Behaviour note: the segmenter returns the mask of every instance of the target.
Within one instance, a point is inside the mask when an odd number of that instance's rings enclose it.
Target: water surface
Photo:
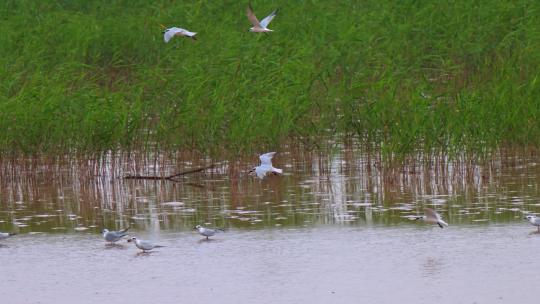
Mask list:
[[[323,153],[300,153],[292,148],[276,155],[275,165],[284,169],[285,175],[258,181],[245,174],[257,160],[257,156],[237,161],[212,161],[184,155],[144,157],[111,155],[95,160],[75,160],[46,163],[42,160],[7,162],[2,165],[0,177],[0,230],[20,233],[0,243],[0,257],[3,261],[0,298],[14,299],[12,303],[93,303],[102,300],[111,303],[177,303],[182,300],[191,303],[327,303],[332,300],[341,303],[512,303],[533,301],[535,282],[540,278],[535,267],[540,235],[523,219],[524,215],[540,213],[538,181],[540,176],[539,157],[535,152],[502,151],[485,160],[470,160],[463,157],[451,160],[445,155],[418,156],[390,166],[383,157],[354,150],[345,145],[337,145],[335,150]],[[117,229],[131,226],[131,234],[167,246],[149,254],[140,254],[133,245],[123,241],[116,246],[107,246],[99,236],[101,228]],[[216,164],[213,169],[179,178],[177,182],[122,179],[127,174],[165,175],[211,164]],[[410,220],[411,216],[421,214],[424,207],[431,207],[440,212],[451,227],[442,229]],[[224,227],[227,231],[205,242],[191,228],[197,224]]]

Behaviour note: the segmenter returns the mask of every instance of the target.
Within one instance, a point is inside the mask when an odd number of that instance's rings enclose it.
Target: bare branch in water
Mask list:
[[[208,166],[199,168],[191,169],[192,170],[183,171],[179,173],[167,176],[156,176],[134,175],[128,175],[124,176],[124,179],[134,179],[141,180],[139,179],[156,180],[163,180],[178,181],[174,179],[174,178],[188,174],[200,172],[211,168],[214,167],[214,164]]]

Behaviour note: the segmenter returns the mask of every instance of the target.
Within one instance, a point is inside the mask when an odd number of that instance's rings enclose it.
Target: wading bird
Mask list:
[[[181,28],[173,27],[171,28],[165,29],[163,32],[164,36],[164,40],[166,44],[167,43],[175,36],[182,36],[192,38],[193,40],[197,40],[195,36],[198,33],[194,32],[191,32]]]
[[[448,224],[444,221],[443,221],[441,217],[437,212],[430,208],[425,208],[424,211],[425,215],[423,216],[416,217],[415,220],[417,220],[421,219],[426,222],[430,224],[437,224],[440,228],[444,228],[444,226],[448,226]]]
[[[116,231],[110,231],[107,229],[103,229],[102,232],[103,238],[108,242],[113,243],[118,241],[123,237],[128,235],[127,232],[129,229],[129,227],[122,230]]]
[[[247,16],[249,20],[252,23],[253,27],[249,30],[252,32],[271,32],[274,31],[267,28],[268,25],[276,15],[277,10],[275,10],[269,15],[259,22],[252,9],[251,4],[248,4],[247,11]]]
[[[135,237],[131,237],[133,238],[126,240],[129,242],[134,242],[137,248],[141,249],[143,253],[151,250],[155,248],[160,248],[165,246],[157,245],[156,245],[148,241],[138,239]]]
[[[10,233],[0,232],[0,240],[3,240],[8,238],[12,236],[18,234],[16,233]]]
[[[540,218],[537,217],[533,215],[529,215],[524,218],[524,219],[528,220],[531,224],[532,225],[537,227],[539,232],[540,232]]]
[[[212,229],[210,228],[206,228],[200,225],[198,225],[193,229],[197,229],[200,235],[207,237],[205,238],[208,239],[209,239],[209,237],[214,235],[219,232],[224,232],[224,230],[222,229],[216,228]]]
[[[276,152],[271,152],[260,155],[260,159],[261,163],[260,165],[255,167],[249,171],[250,176],[251,175],[255,174],[259,179],[263,179],[268,173],[273,173],[280,174],[284,173],[282,169],[274,168],[272,164],[272,159]]]

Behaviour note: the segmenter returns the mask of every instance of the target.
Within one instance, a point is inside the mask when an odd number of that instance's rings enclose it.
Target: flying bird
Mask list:
[[[250,28],[251,33],[252,32],[271,32],[274,31],[267,28],[268,25],[273,19],[276,15],[277,10],[275,10],[269,15],[259,22],[252,9],[251,4],[248,4],[247,11],[247,16],[249,20],[252,24],[254,26]]]
[[[416,217],[415,220],[417,220],[421,219],[426,222],[430,224],[437,224],[440,228],[444,228],[444,226],[448,226],[448,224],[444,221],[443,221],[441,217],[437,212],[430,208],[425,208],[424,211],[425,215],[423,216]]]
[[[131,237],[133,238],[126,240],[129,242],[134,242],[137,248],[141,249],[143,253],[151,250],[155,248],[159,248],[164,247],[166,246],[156,245],[148,241],[138,239],[135,237]]]
[[[128,235],[127,232],[129,229],[129,227],[122,230],[116,231],[110,231],[107,229],[103,229],[102,231],[102,235],[104,239],[108,242],[113,243],[118,241],[123,237]]]
[[[283,170],[282,169],[274,168],[272,164],[272,159],[276,152],[271,152],[260,155],[261,164],[258,166],[249,171],[250,176],[251,175],[255,174],[259,179],[263,179],[268,173],[273,173],[282,174]]]
[[[214,235],[219,232],[224,232],[224,230],[222,229],[216,228],[212,229],[210,228],[206,228],[200,225],[198,225],[193,229],[197,229],[200,235],[207,237],[205,238],[208,239],[209,239],[209,237]]]
[[[191,32],[181,28],[173,27],[167,29],[163,31],[165,44],[166,43],[167,43],[175,36],[182,36],[192,38],[193,40],[197,40],[195,36],[198,33],[194,32]]]
[[[0,232],[0,240],[3,240],[9,238],[9,237],[17,234],[18,233],[10,233]]]
[[[524,219],[528,220],[531,224],[532,225],[537,227],[539,232],[540,232],[540,218],[537,217],[533,215],[529,215],[524,218]]]

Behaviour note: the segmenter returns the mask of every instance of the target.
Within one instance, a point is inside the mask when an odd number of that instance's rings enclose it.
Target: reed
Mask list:
[[[246,3],[235,1],[85,1],[81,0],[55,1],[5,0],[0,5],[0,152],[10,154],[102,153],[111,150],[197,150],[207,153],[225,148],[236,153],[275,147],[292,138],[315,143],[323,136],[341,135],[359,137],[363,143],[396,154],[434,150],[483,152],[502,145],[535,146],[540,145],[540,4],[535,0],[502,1],[475,1],[459,0],[446,3],[431,1],[282,1],[252,1],[259,18],[278,6],[281,10],[269,27],[276,31],[268,35],[257,35],[246,31],[250,26],[245,16]],[[198,41],[175,39],[168,44],[163,43],[160,25],[183,27],[198,32]]]

